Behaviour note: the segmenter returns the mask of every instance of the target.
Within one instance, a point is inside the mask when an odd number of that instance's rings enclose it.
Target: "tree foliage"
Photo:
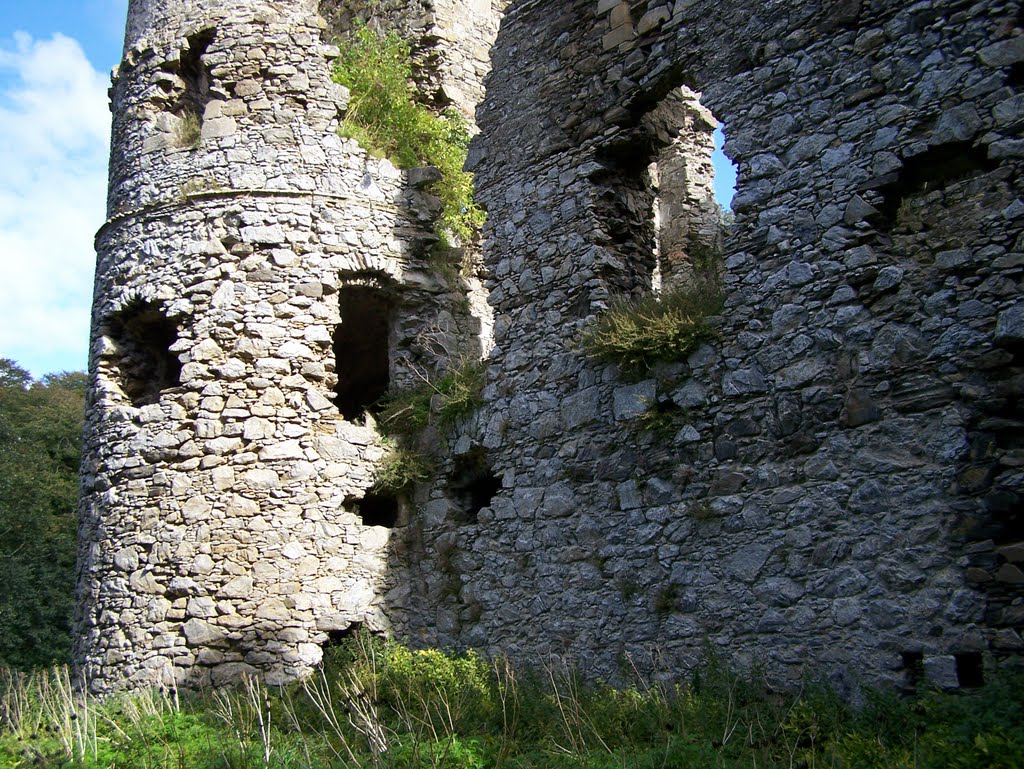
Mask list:
[[[74,371],[50,374],[37,381],[10,359],[0,359],[0,664],[24,670],[67,660],[70,647],[70,617],[73,593],[79,467],[86,375]]]

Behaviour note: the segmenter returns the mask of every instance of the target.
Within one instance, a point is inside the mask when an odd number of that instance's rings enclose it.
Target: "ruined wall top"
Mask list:
[[[275,19],[299,16],[310,16],[316,14],[317,0],[289,0],[285,3],[272,0],[129,0],[124,48],[125,55],[133,48],[144,48],[160,41],[169,41],[193,31],[199,20],[236,15],[252,18],[262,12]]]

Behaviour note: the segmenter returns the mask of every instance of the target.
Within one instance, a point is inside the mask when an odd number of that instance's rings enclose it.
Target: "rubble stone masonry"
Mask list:
[[[921,665],[931,682],[952,689],[1024,650],[1024,404],[1023,202],[1024,32],[1020,4],[995,0],[676,0],[514,0],[483,23],[497,39],[448,25],[439,3],[435,55],[458,65],[434,67],[452,104],[479,104],[469,164],[486,211],[482,270],[494,319],[494,339],[481,341],[465,282],[441,277],[426,258],[436,206],[419,171],[399,171],[335,135],[347,95],[329,81],[330,36],[313,0],[131,0],[125,58],[116,75],[109,219],[99,234],[82,520],[77,665],[96,691],[151,682],[219,683],[255,670],[278,682],[310,671],[325,644],[359,624],[420,644],[473,648],[535,662],[550,654],[574,656],[589,675],[615,678],[631,665],[678,675],[711,648],[735,665],[759,665],[780,682],[824,674],[839,688],[906,683]],[[401,500],[396,520],[375,526],[358,512],[384,448],[372,417],[344,418],[333,395],[348,372],[335,342],[348,297],[372,329],[385,318],[390,388],[445,365],[422,339],[442,327],[460,350],[485,356],[484,406],[452,430],[427,432],[441,460],[436,478]],[[639,379],[585,357],[578,335],[615,296],[648,294],[662,281],[685,282],[692,262],[721,247],[726,306],[712,321],[717,334],[684,362],[660,365]],[[715,121],[723,123],[739,174],[733,222],[719,241],[706,168]],[[450,18],[475,22],[476,5]],[[670,429],[651,430],[653,408]]]

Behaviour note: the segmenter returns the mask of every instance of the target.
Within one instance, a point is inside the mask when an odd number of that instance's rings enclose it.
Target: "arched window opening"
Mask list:
[[[166,316],[156,304],[148,302],[138,302],[130,305],[109,320],[108,333],[115,345],[113,367],[122,390],[137,407],[156,402],[162,393],[180,384],[181,364],[178,356],[170,350],[178,339],[179,330],[175,322]]]
[[[335,402],[344,418],[352,422],[361,417],[383,397],[390,385],[392,305],[390,298],[380,287],[360,284],[345,286],[339,292],[340,323],[336,329],[333,341],[337,381]]]

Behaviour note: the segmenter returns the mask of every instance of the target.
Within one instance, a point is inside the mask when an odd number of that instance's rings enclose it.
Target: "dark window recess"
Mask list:
[[[895,224],[901,204],[907,197],[943,187],[951,182],[985,173],[994,169],[997,164],[988,158],[985,147],[976,147],[970,140],[937,145],[922,153],[906,159],[895,180],[878,189],[882,196],[880,210],[883,220],[890,225]]]
[[[902,663],[902,668],[905,674],[904,685],[907,690],[911,691],[915,691],[924,679],[924,656],[922,652],[916,651],[909,651],[901,653]]]
[[[1007,85],[1014,88],[1017,88],[1024,84],[1024,63],[1020,62],[1010,65],[1009,74],[1007,80]]]
[[[215,30],[209,28],[188,37],[188,48],[180,54],[179,75],[185,83],[185,90],[180,99],[175,111],[180,115],[188,113],[195,114],[201,121],[206,105],[210,99],[210,71],[202,60],[215,38]]]
[[[501,480],[492,471],[483,450],[476,449],[456,459],[451,482],[448,487],[458,507],[456,520],[460,523],[476,523],[481,509],[490,505],[494,497],[502,488]]]
[[[351,624],[345,628],[328,631],[328,639],[323,645],[324,650],[344,645],[347,640],[353,638],[358,635],[363,626],[359,621]]]
[[[597,189],[596,200],[597,218],[601,228],[594,234],[598,240],[612,247],[621,257],[628,269],[610,277],[619,282],[621,290],[630,291],[638,288],[649,289],[650,275],[656,266],[655,253],[656,232],[654,218],[654,204],[656,193],[648,169],[655,156],[655,146],[651,137],[639,129],[634,129],[599,148],[598,153],[599,168],[592,173],[591,178]]]
[[[178,339],[178,326],[153,303],[141,302],[128,306],[109,321],[109,335],[115,343],[114,363],[119,385],[136,407],[156,402],[162,392],[180,384],[181,364],[176,354],[169,349]]]
[[[962,688],[981,688],[984,684],[983,659],[980,652],[962,652],[954,655],[958,685]]]
[[[388,495],[367,494],[363,498],[350,500],[348,504],[354,512],[360,516],[362,524],[366,526],[382,526],[393,529],[397,524],[399,515],[399,503],[396,497]]]
[[[390,380],[390,345],[391,303],[379,288],[357,285],[343,288],[339,293],[341,322],[335,332],[333,345],[338,382],[335,392],[335,402],[344,418],[351,421],[360,417],[387,392]]]

